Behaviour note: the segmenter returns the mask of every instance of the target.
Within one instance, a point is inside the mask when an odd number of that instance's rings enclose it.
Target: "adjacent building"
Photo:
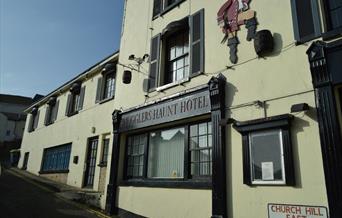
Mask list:
[[[337,0],[303,2],[294,0],[289,1],[187,0],[126,0],[120,49],[120,55],[115,54],[72,80],[26,110],[30,113],[23,141],[21,166],[34,173],[79,187],[88,188],[102,192],[101,205],[110,214],[118,214],[122,217],[230,217],[239,218],[262,217],[308,217],[313,216],[337,218],[342,216],[342,203],[341,94],[342,2]],[[112,64],[116,65],[115,70],[110,70]]]
[[[34,100],[28,97],[0,94],[0,161],[5,165],[10,165],[10,150],[20,149],[21,141],[23,136],[26,119],[26,115],[24,111],[28,106],[32,104]],[[18,157],[13,162],[14,166],[17,163]]]
[[[70,185],[88,190],[92,190],[99,193],[100,199],[97,206],[104,204],[103,192],[105,194],[106,186],[108,182],[109,172],[107,167],[108,159],[111,153],[112,133],[111,115],[113,108],[119,107],[116,103],[116,94],[115,90],[116,82],[116,64],[118,60],[118,51],[75,77],[30,106],[25,110],[28,114],[21,150],[21,156],[19,167],[37,175]]]

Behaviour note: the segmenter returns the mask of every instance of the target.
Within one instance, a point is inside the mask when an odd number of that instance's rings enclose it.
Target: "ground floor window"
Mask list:
[[[212,160],[211,154],[212,148],[212,143],[211,122],[203,122],[189,125],[185,125],[167,129],[160,129],[143,133],[144,134],[131,135],[127,137],[126,158],[126,171],[125,175],[127,179],[164,180],[184,180],[198,178],[207,178],[211,176]]]
[[[243,149],[244,183],[248,185],[295,185],[294,170],[292,152],[292,147],[290,133],[290,124],[293,117],[290,115],[282,115],[278,116],[272,117],[266,119],[262,119],[242,122],[236,122],[235,127],[242,135]]]
[[[42,166],[41,172],[65,171],[69,169],[69,164],[71,149],[71,144],[65,144],[67,145],[63,145],[44,149],[43,155]]]
[[[253,184],[268,182],[285,183],[284,166],[283,150],[282,133],[281,129],[275,129],[277,130],[272,130],[252,132],[249,135],[249,145],[251,165],[251,179]]]

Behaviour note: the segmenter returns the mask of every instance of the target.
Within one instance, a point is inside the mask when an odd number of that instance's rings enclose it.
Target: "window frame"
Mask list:
[[[111,100],[115,98],[116,79],[116,70],[109,70],[111,71],[106,71],[102,72],[101,76],[102,77],[98,78],[95,103],[97,103],[102,104]],[[106,97],[105,96],[106,87],[107,83],[106,82],[108,77],[109,77],[112,76],[113,80],[112,84],[113,92],[112,96]]]
[[[55,99],[55,101],[53,102],[48,102],[47,105],[45,117],[45,126],[51,125],[52,124],[57,120],[59,105],[59,100]]]
[[[252,131],[248,134],[249,140],[249,153],[251,162],[250,171],[251,177],[251,181],[252,185],[265,185],[269,184],[280,185],[284,185],[286,184],[285,175],[285,170],[284,153],[283,134],[281,129],[267,129],[269,130],[256,131]],[[280,147],[281,168],[282,172],[282,180],[257,180],[252,177],[254,177],[253,168],[252,146],[251,134],[258,135],[268,134],[271,132],[277,132],[277,136],[279,137]]]
[[[188,38],[187,45],[188,43],[187,52],[182,54],[182,55],[175,57],[171,60],[170,54],[170,39],[173,39],[179,37],[179,35],[184,33],[182,31],[178,31],[174,33],[162,40],[162,45],[166,44],[165,45],[165,50],[161,52],[161,59],[165,59],[162,69],[160,69],[160,75],[163,74],[163,81],[158,81],[158,85],[157,89],[161,89],[164,87],[168,87],[186,81],[188,81],[190,77],[190,33],[188,27],[186,30],[188,34],[187,33]],[[188,70],[188,75],[183,77],[182,79],[173,81],[169,83],[166,83],[167,78],[170,74],[169,69],[171,67],[172,63],[177,62],[177,61],[182,59],[184,60],[187,56],[188,58],[188,66],[187,64]],[[159,80],[161,80],[161,76],[159,76]],[[183,69],[185,69],[185,65],[184,64]],[[182,47],[183,50],[186,47]],[[183,43],[184,45],[184,40]]]
[[[299,22],[297,10],[297,6],[296,2],[299,0],[291,0],[292,21],[293,23],[294,37],[296,41],[300,43],[304,43],[315,39],[320,37],[322,34],[321,22],[320,15],[319,5],[317,0],[310,0],[311,2],[312,22],[313,20],[314,33],[310,35],[302,37],[300,36],[299,25],[300,27]],[[320,16],[315,16],[315,15],[319,15]]]
[[[193,78],[204,73],[205,67],[205,43],[204,45],[205,37],[205,12],[204,7],[198,11],[177,21],[169,23],[166,27],[162,32],[155,35],[151,38],[150,49],[150,63],[149,70],[148,87],[146,90],[146,92],[150,93],[154,91],[160,92],[167,89],[184,83],[189,81]],[[163,84],[165,83],[167,59],[168,54],[166,54],[167,46],[167,39],[171,36],[176,34],[182,31],[181,25],[174,27],[170,26],[171,24],[184,21],[187,20],[186,25],[184,22],[184,29],[188,29],[188,35],[189,39],[188,44],[188,57],[189,61],[188,65],[189,71],[188,76],[180,80],[172,82],[173,83]],[[193,54],[198,50],[198,56]],[[193,38],[198,35],[197,39]],[[198,32],[194,31],[197,30]]]
[[[45,148],[43,151],[41,162],[41,166],[40,169],[39,174],[45,174],[64,173],[69,173],[70,164],[72,148],[72,143],[67,143],[65,144],[59,145],[51,147]],[[58,156],[59,151],[62,147],[64,149],[63,152],[69,152],[68,162],[67,167],[67,169],[54,169],[50,170],[48,169],[44,169],[46,158],[49,158],[44,155],[46,155],[48,151],[53,151],[51,152],[56,154],[53,154]],[[65,159],[62,161],[66,161]],[[66,158],[65,156],[64,158]]]
[[[114,72],[109,72],[104,75],[104,83],[103,87],[102,100],[106,100],[112,98],[114,98],[115,92],[115,76]],[[110,76],[112,81],[111,83],[111,86],[107,86],[107,80]],[[112,90],[108,93],[112,93],[113,94],[109,96],[105,96],[107,95],[106,91],[108,92],[110,90]]]
[[[100,164],[97,165],[100,167],[106,167],[108,163],[109,154],[110,138],[103,138],[102,141],[102,147],[101,151]],[[108,141],[108,145],[106,147],[106,141]]]
[[[322,2],[322,8],[323,14],[325,21],[325,28],[326,28],[324,33],[322,34],[323,40],[329,40],[334,38],[338,36],[342,33],[342,26],[334,29],[332,26],[331,16],[330,15],[329,4],[328,0],[324,2]]]
[[[233,127],[242,134],[243,157],[243,180],[244,184],[251,186],[267,185],[284,186],[295,186],[296,182],[295,177],[293,159],[292,145],[291,134],[291,123],[294,117],[289,114],[283,114],[285,115],[280,115],[266,118],[241,122],[236,122]],[[251,142],[250,135],[264,132],[276,131],[280,131],[280,133],[281,153],[280,151],[282,162],[282,181],[278,181],[272,180],[269,181],[265,180],[253,180],[253,161],[251,157]]]
[[[165,7],[165,2],[169,0],[158,0],[161,1],[161,8],[159,12],[155,15],[153,14],[154,10],[154,4],[152,4],[152,20],[154,20],[165,15],[166,13],[170,11],[174,8],[178,6],[183,2],[186,0],[177,0],[173,3]],[[157,0],[153,0],[155,1]]]
[[[30,114],[31,114],[28,125],[28,132],[30,133],[34,131],[38,128],[39,122],[39,118],[40,112],[39,108],[33,108]]]
[[[212,185],[211,181],[212,177],[211,175],[199,176],[192,176],[191,173],[190,141],[190,126],[196,124],[206,123],[211,122],[210,119],[205,119],[198,121],[192,122],[174,125],[169,126],[161,128],[153,128],[145,131],[141,131],[130,133],[126,135],[126,139],[124,153],[124,159],[123,164],[124,168],[123,173],[123,179],[120,185],[125,186],[148,187],[190,188],[210,189]],[[149,134],[154,131],[159,131],[168,130],[176,128],[182,128],[182,126],[185,130],[184,143],[184,166],[183,178],[150,178],[147,176],[148,164],[149,138]],[[135,136],[138,135],[145,135],[146,139],[146,146],[144,147],[143,176],[137,177],[127,177],[128,160],[127,156],[128,144],[128,137]]]
[[[71,86],[69,94],[67,98],[66,110],[66,114],[64,114],[68,117],[70,117],[79,113],[83,108],[84,104],[85,92],[86,86],[82,86],[82,83],[80,82],[76,82]]]

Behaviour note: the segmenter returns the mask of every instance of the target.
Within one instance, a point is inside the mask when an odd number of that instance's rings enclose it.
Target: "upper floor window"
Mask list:
[[[31,118],[29,120],[28,128],[28,132],[32,132],[33,131],[38,127],[39,117],[40,112],[37,107],[34,107],[31,112]]]
[[[204,11],[203,9],[198,12],[190,16],[178,21],[175,21],[166,26],[162,33],[158,34],[152,38],[151,42],[150,61],[149,84],[149,90],[151,91],[158,87],[165,85],[183,81],[204,71]]]
[[[324,2],[326,3],[325,4],[327,16],[327,26],[328,30],[338,29],[342,28],[342,0],[328,0]]]
[[[96,103],[110,99],[112,99],[114,97],[115,93],[115,82],[116,68],[116,64],[114,63],[110,63],[106,64],[102,72],[102,76],[98,79],[97,88],[96,99]]]
[[[52,97],[48,100],[47,105],[45,119],[45,125],[48,125],[54,123],[54,122],[57,118],[59,104],[59,100],[56,99],[56,97]]]
[[[320,36],[321,32],[321,26],[318,4],[317,0],[310,0],[306,1],[300,0],[291,0],[292,13],[294,28],[295,39],[299,42],[305,42],[313,39]]]
[[[85,86],[81,87],[81,83],[75,83],[71,86],[70,90],[70,94],[69,94],[67,99],[66,116],[71,116],[77,113],[78,113],[78,111],[82,110],[83,106],[85,91]]]
[[[166,58],[165,79],[164,84],[172,83],[189,77],[189,35],[188,30],[174,34],[166,39]]]
[[[306,1],[298,0],[291,0],[292,12],[294,28],[295,39],[299,42],[305,42],[321,36],[322,32],[322,23],[325,23],[324,28],[326,33],[323,34],[323,37],[329,37],[342,32],[342,0],[331,0],[321,1],[320,5],[318,0],[310,0]],[[324,22],[322,22],[321,17],[321,13],[324,18]]]
[[[180,3],[184,1],[185,0],[154,0],[153,7],[153,18],[154,18],[164,13],[165,13]]]

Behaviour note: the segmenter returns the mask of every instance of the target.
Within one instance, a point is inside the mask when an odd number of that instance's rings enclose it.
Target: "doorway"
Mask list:
[[[92,138],[88,140],[87,151],[85,166],[84,183],[84,187],[87,188],[93,188],[94,181],[94,177],[96,165],[96,160],[98,141],[98,137],[94,138]]]
[[[24,159],[22,169],[25,170],[27,169],[27,167],[29,156],[29,152],[26,152],[24,156]]]

